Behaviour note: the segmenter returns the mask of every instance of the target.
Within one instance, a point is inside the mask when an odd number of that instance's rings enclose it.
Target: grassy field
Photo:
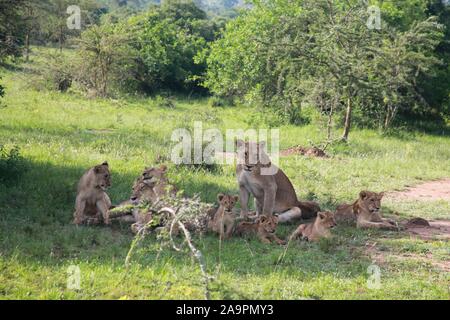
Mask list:
[[[161,251],[156,237],[149,237],[137,249],[129,269],[125,268],[124,261],[133,237],[127,226],[115,224],[111,227],[77,227],[71,224],[78,179],[86,169],[107,159],[112,169],[113,185],[109,192],[114,204],[129,198],[132,182],[144,167],[155,164],[160,157],[170,155],[172,131],[177,128],[192,128],[194,121],[202,121],[204,128],[255,128],[254,120],[250,121],[252,110],[245,107],[211,108],[205,99],[177,99],[174,109],[161,107],[152,99],[135,98],[90,100],[75,93],[63,94],[46,90],[34,90],[31,85],[36,76],[26,64],[16,69],[3,70],[7,95],[4,100],[7,107],[0,109],[0,143],[9,146],[18,145],[26,161],[26,170],[18,182],[7,185],[0,184],[0,299],[203,299],[200,269],[187,252],[179,253],[167,248]],[[209,272],[215,276],[210,288],[213,298],[286,299],[449,299],[450,276],[441,266],[449,263],[450,243],[440,240],[413,239],[405,232],[362,231],[346,226],[336,228],[334,240],[315,244],[301,242],[291,243],[288,249],[275,245],[264,245],[255,240],[233,239],[221,244],[212,234],[194,239],[195,243],[205,256]],[[426,134],[418,131],[386,136],[376,131],[355,129],[351,134],[349,145],[336,145],[329,150],[331,158],[323,159],[295,156],[283,157],[279,164],[293,182],[300,198],[317,200],[323,208],[332,209],[339,203],[354,200],[360,190],[389,191],[426,180],[450,177],[450,137],[448,130],[438,134]],[[188,195],[200,194],[202,201],[214,202],[218,192],[238,193],[233,166],[225,166],[218,172],[197,171],[176,167],[169,163],[169,179]],[[445,201],[422,202],[388,199],[383,202],[383,209],[387,216],[400,220],[415,216],[437,219],[450,219],[450,204]],[[296,145],[308,145],[309,140],[320,141],[323,137],[315,125],[299,126],[284,126],[280,127],[281,149]],[[367,271],[375,256],[383,257],[374,261],[381,269],[381,286],[377,289],[368,288],[367,281],[370,275]],[[67,289],[67,270],[73,264],[81,269],[81,290]],[[296,226],[282,226],[278,233],[286,237]]]

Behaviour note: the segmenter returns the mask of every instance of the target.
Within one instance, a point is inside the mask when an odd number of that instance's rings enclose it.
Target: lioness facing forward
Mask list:
[[[262,215],[270,216],[274,214],[279,214],[279,222],[281,223],[301,218],[306,219],[316,216],[320,209],[319,205],[314,202],[302,202],[298,201],[293,185],[283,171],[272,164],[268,156],[264,151],[265,143],[245,142],[239,139],[236,144],[238,151],[238,164],[236,168],[237,178],[240,191],[241,217],[248,217],[248,203],[250,194],[254,195],[257,216]]]
[[[74,220],[73,222],[78,225],[83,223],[92,224],[96,224],[100,223],[102,219],[105,224],[110,224],[109,214],[109,210],[111,206],[111,201],[109,197],[106,193],[107,188],[111,186],[111,180],[108,162],[104,162],[103,164],[95,166],[87,171],[82,177],[79,182],[78,187],[75,207]]]
[[[398,230],[398,226],[394,220],[382,218],[380,211],[381,205],[381,200],[384,196],[384,192],[378,193],[367,191],[361,191],[358,199],[352,204],[344,204],[339,206],[336,210],[335,217],[338,222],[345,221],[356,221],[357,227],[360,228],[374,228],[392,230]]]

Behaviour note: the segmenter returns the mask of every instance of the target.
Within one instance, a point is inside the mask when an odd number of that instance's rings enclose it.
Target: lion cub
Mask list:
[[[332,236],[330,230],[336,226],[336,222],[334,217],[334,213],[327,211],[325,212],[319,212],[317,217],[313,223],[309,224],[302,224],[295,230],[291,236],[291,241],[299,237],[300,237],[309,241],[317,241],[323,238],[328,238]]]
[[[74,219],[73,223],[79,225],[84,223],[91,224],[99,224],[103,218],[104,224],[110,224],[109,214],[109,210],[111,206],[111,201],[109,197],[106,193],[107,188],[111,186],[111,180],[108,162],[102,164],[94,167],[85,172],[79,181],[75,206]]]
[[[358,199],[351,205],[345,204],[338,207],[335,214],[338,221],[346,221],[351,220],[356,222],[358,228],[374,228],[392,230],[398,230],[398,226],[394,220],[382,218],[380,211],[381,205],[381,200],[384,196],[384,192],[378,193],[367,191],[361,191]]]
[[[213,209],[210,212],[210,219],[208,222],[208,229],[213,232],[218,233],[221,239],[225,239],[231,237],[234,229],[235,217],[232,211],[239,198],[238,196],[226,195],[221,193],[216,197],[219,203],[219,207],[217,210]]]
[[[270,243],[273,241],[283,246],[286,242],[278,238],[275,233],[278,223],[278,218],[272,215],[268,216],[264,215],[261,215],[253,222],[244,221],[239,223],[236,228],[235,233],[236,235],[257,234],[258,238],[264,243]]]

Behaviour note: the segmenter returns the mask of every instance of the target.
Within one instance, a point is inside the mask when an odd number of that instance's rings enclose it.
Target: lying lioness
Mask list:
[[[378,193],[367,191],[361,191],[358,199],[352,205],[346,204],[340,205],[336,210],[335,217],[338,222],[343,221],[356,220],[357,228],[374,228],[392,230],[398,230],[397,224],[394,220],[382,218],[380,211],[382,197],[384,196],[384,192]]]
[[[334,218],[334,213],[327,211],[325,212],[319,212],[317,217],[313,223],[307,224],[302,224],[295,230],[291,236],[291,240],[301,237],[303,239],[310,241],[317,241],[323,238],[328,238],[332,236],[330,230],[336,226],[336,222]]]

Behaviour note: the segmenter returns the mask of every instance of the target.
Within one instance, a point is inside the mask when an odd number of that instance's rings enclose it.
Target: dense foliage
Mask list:
[[[443,27],[436,17],[426,17],[398,27],[384,20],[380,30],[369,28],[366,24],[370,17],[365,3],[357,1],[346,1],[308,0],[300,1],[277,0],[273,1],[254,1],[254,8],[229,23],[222,38],[212,44],[211,49],[204,57],[208,63],[208,71],[205,84],[214,93],[224,96],[238,96],[251,103],[276,109],[290,123],[301,120],[301,105],[313,105],[328,115],[341,111],[345,114],[343,139],[347,139],[354,109],[358,109],[363,116],[361,120],[372,126],[389,127],[398,112],[419,109],[425,113],[430,109],[429,101],[425,100],[418,82],[421,78],[433,76],[434,68],[440,61],[434,53],[442,38]]]
[[[422,118],[445,119],[450,113],[450,6],[440,0],[386,0],[380,1],[332,0],[254,0],[245,5],[243,1],[231,0],[128,0],[45,0],[37,2],[28,0],[0,0],[0,60],[23,55],[29,60],[31,44],[54,44],[60,48],[69,47],[75,49],[74,57],[68,59],[61,53],[47,71],[55,89],[66,91],[73,83],[95,96],[106,96],[124,93],[154,94],[163,91],[213,93],[218,101],[232,101],[237,98],[266,111],[285,122],[301,124],[308,120],[306,109],[316,109],[327,121],[329,140],[332,125],[344,126],[342,137],[347,140],[351,124],[388,129],[400,119]],[[69,30],[66,26],[67,6],[74,4],[82,8],[82,30]],[[381,10],[381,27],[373,28],[368,26],[372,13],[369,5],[377,5]],[[238,11],[229,10],[242,7],[238,16],[234,18]]]

